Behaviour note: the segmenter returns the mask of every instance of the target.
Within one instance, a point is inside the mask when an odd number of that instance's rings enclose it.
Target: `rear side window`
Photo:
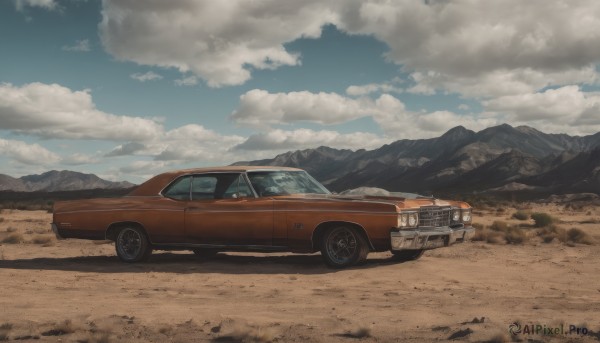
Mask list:
[[[180,178],[175,181],[170,185],[162,192],[163,196],[174,199],[179,200],[189,200],[190,198],[191,181],[192,177],[190,176],[185,176]]]

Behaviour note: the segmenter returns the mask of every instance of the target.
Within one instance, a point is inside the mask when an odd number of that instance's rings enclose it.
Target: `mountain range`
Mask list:
[[[341,191],[364,186],[382,188],[389,191],[416,192],[427,194],[443,192],[461,193],[476,192],[528,191],[541,193],[600,192],[600,133],[582,137],[563,134],[547,134],[527,126],[514,127],[505,124],[474,132],[459,125],[437,138],[410,140],[399,140],[374,150],[342,150],[325,147],[288,152],[270,159],[238,162],[234,165],[275,165],[303,168],[333,191]]]
[[[29,175],[18,178],[14,178],[8,175],[0,174],[0,191],[31,192],[36,192],[41,191],[45,192],[66,191],[71,191],[91,189],[115,189],[130,188],[135,185],[126,181],[120,182],[113,182],[104,180],[93,174],[87,174],[71,171],[60,171],[52,170],[39,175]]]
[[[264,165],[298,167],[306,170],[333,191],[339,192],[360,187],[376,187],[395,192],[409,192],[425,194],[517,192],[535,194],[600,193],[600,133],[581,137],[562,134],[547,134],[527,126],[514,127],[505,124],[474,132],[459,125],[437,138],[412,140],[402,139],[373,150],[349,150],[326,147],[293,151],[278,155],[271,159],[237,162],[233,165]],[[0,191],[27,192],[49,192],[99,189],[114,190],[134,187],[130,182],[113,182],[104,180],[95,175],[68,171],[50,171],[39,175],[32,175],[16,178],[0,174]]]

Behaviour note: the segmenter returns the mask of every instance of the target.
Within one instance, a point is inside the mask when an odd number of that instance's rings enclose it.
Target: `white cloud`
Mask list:
[[[231,147],[243,142],[245,138],[234,135],[223,135],[196,124],[189,124],[168,131],[142,143],[138,142],[131,142],[119,145],[105,155],[105,157],[132,156],[143,156],[152,158],[157,161],[177,161],[181,162],[200,161],[214,161],[222,162],[235,158],[228,152]]]
[[[70,45],[70,46],[66,45],[62,47],[62,50],[66,51],[77,52],[87,52],[91,51],[90,43],[88,39],[83,39],[85,40],[77,40],[74,45]]]
[[[389,143],[389,141],[373,133],[359,132],[344,134],[334,131],[323,130],[317,131],[306,129],[300,129],[288,131],[276,129],[263,133],[254,134],[249,137],[244,142],[233,147],[233,150],[260,151],[269,150],[270,155],[275,151],[283,151],[314,148],[321,146],[326,146],[336,148],[350,149],[377,148],[384,144]]]
[[[75,166],[79,165],[92,164],[98,163],[100,160],[96,157],[81,153],[74,153],[62,159],[62,163],[69,165]]]
[[[459,115],[451,112],[441,112],[425,113],[409,111],[400,100],[388,94],[383,94],[376,99],[362,97],[357,99],[345,97],[335,93],[312,93],[307,91],[284,93],[270,93],[264,90],[254,89],[240,96],[240,106],[231,114],[231,119],[240,124],[266,128],[270,125],[288,124],[306,121],[325,125],[342,123],[363,117],[371,117],[378,124],[388,137],[401,138],[417,138],[434,137],[457,125],[462,125],[474,129],[479,129],[499,123],[498,118],[476,118],[472,116]]]
[[[505,115],[509,121],[517,124],[530,125],[547,132],[564,132],[574,134],[588,134],[600,131],[600,93],[592,92],[584,92],[577,86],[565,86],[557,89],[548,89],[542,92],[505,96],[482,102],[486,110],[492,113],[500,113]]]
[[[163,78],[162,76],[152,71],[148,71],[148,72],[142,74],[140,73],[135,73],[130,75],[131,78],[141,82],[151,81],[155,80],[159,80]]]
[[[23,11],[25,7],[38,7],[46,9],[51,10],[55,9],[57,7],[57,3],[53,0],[13,0],[15,6],[18,11]]]
[[[73,91],[57,84],[30,83],[20,87],[9,84],[0,84],[0,129],[8,130],[48,138],[87,139],[134,141],[151,139],[158,136],[162,133],[162,126],[152,120],[138,117],[120,116],[103,112],[96,109],[89,91]]]
[[[379,84],[375,83],[368,84],[364,85],[352,85],[346,88],[346,94],[353,96],[362,96],[377,92],[390,93],[401,93],[405,91],[401,88],[396,86],[395,84],[401,82],[399,78],[394,78],[391,82],[387,82]]]
[[[325,124],[333,124],[345,122],[370,115],[377,111],[376,104],[369,98],[354,99],[345,97],[335,93],[314,93],[306,91],[283,93],[270,93],[264,90],[253,89],[240,96],[240,105],[231,115],[231,119],[238,123],[254,126],[263,126],[271,124],[289,123],[303,121]]]
[[[189,71],[206,80],[210,86],[237,85],[249,80],[252,69],[272,69],[284,65],[299,65],[301,57],[285,48],[284,44],[303,37],[319,37],[323,25],[331,23],[347,33],[371,35],[388,45],[390,50],[385,57],[413,75],[416,83],[410,91],[427,94],[437,91],[457,92],[464,95],[490,97],[518,93],[522,90],[535,91],[544,87],[597,82],[598,76],[594,68],[600,59],[600,2],[593,0],[581,0],[569,2],[536,0],[532,1],[510,0],[492,2],[473,0],[449,1],[438,0],[358,1],[296,1],[266,0],[262,2],[193,0],[167,2],[156,0],[142,2],[108,0],[103,2],[103,18],[100,29],[103,42],[107,50],[118,58],[143,64],[177,68],[184,73]],[[366,94],[378,86],[368,85],[363,88],[350,88],[348,94]]]
[[[223,1],[212,1],[182,0],[174,2],[158,0],[139,2],[103,1],[103,19],[100,25],[102,41],[108,52],[120,59],[133,61],[142,64],[176,68],[182,72],[190,71],[202,78],[212,87],[242,84],[250,78],[250,69],[273,69],[283,65],[296,65],[300,63],[298,54],[286,51],[283,44],[301,37],[319,37],[322,23],[330,21],[332,15],[327,6],[316,0],[284,3],[278,0],[251,2],[239,0]]]
[[[37,144],[29,144],[21,141],[0,139],[0,154],[7,156],[21,163],[29,165],[49,165],[60,161],[60,157],[56,154]]]
[[[193,86],[198,84],[198,78],[192,75],[193,76],[189,76],[179,79],[177,79],[174,81],[177,86]]]

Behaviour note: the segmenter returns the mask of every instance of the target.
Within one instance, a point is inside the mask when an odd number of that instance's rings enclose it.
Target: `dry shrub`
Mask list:
[[[354,338],[362,338],[371,337],[371,329],[368,327],[360,327],[347,333],[346,336],[348,336]]]
[[[476,229],[477,230],[483,230],[485,226],[483,224],[479,223],[472,223],[472,227]]]
[[[504,244],[506,241],[504,232],[496,231],[485,228],[480,229],[476,229],[475,233],[472,239],[474,241],[483,241],[492,244]]]
[[[12,227],[8,227],[6,230],[6,232],[13,233],[11,232],[16,232],[17,230],[16,228]]]
[[[229,321],[232,325],[231,331],[229,333],[219,337],[219,340],[227,341],[242,342],[271,342],[276,340],[277,336],[274,330],[270,328],[265,328],[258,326],[249,324],[244,322],[234,321]],[[224,326],[222,322],[219,326],[220,327]],[[218,332],[222,330],[216,331]]]
[[[77,342],[82,343],[107,343],[111,342],[110,338],[110,334],[106,332],[95,332],[93,333],[91,332],[86,336],[77,340]]]
[[[490,227],[491,231],[487,233],[486,238],[487,243],[500,244],[505,242],[511,244],[521,244],[527,241],[527,236],[525,232],[519,227],[512,227],[507,223],[503,221],[494,221]]]
[[[72,321],[68,319],[62,322],[56,323],[53,327],[53,328],[47,331],[41,333],[42,336],[59,336],[73,333],[77,330],[76,329]]]
[[[0,217],[0,223],[4,222],[5,219],[2,217]]]
[[[7,341],[9,338],[9,334],[12,329],[13,325],[9,323],[5,323],[1,325],[0,326],[0,341]]]
[[[50,232],[49,231],[49,229],[39,228],[35,228],[33,231],[38,234],[42,234]]]
[[[1,242],[1,243],[12,244],[18,244],[24,241],[24,238],[22,234],[18,233],[14,232],[16,233],[12,233],[4,238]]]
[[[511,339],[504,333],[498,333],[490,338],[490,339],[484,342],[488,343],[506,343],[511,342]]]
[[[531,217],[535,222],[535,227],[546,227],[552,224],[553,224],[554,220],[549,214],[545,213],[533,213],[532,215],[531,213]]]
[[[524,211],[520,210],[516,212],[512,215],[512,218],[519,220],[525,221],[523,220],[528,220],[530,216],[529,213],[528,213]]]
[[[538,231],[538,235],[541,237],[543,242],[546,243],[550,243],[556,239],[557,240],[561,242],[566,242],[567,240],[566,230],[557,227],[553,225],[552,226],[546,227]]]
[[[510,227],[508,231],[505,234],[505,238],[508,244],[521,244],[527,241],[528,238],[525,232],[525,231],[518,227]]]
[[[507,223],[503,221],[495,221],[491,224],[490,229],[494,231],[505,232],[507,231],[509,227],[508,223]]]
[[[584,244],[589,245],[593,245],[595,242],[593,238],[588,234],[582,230],[577,228],[570,228],[566,233],[567,238],[569,242]]]
[[[52,243],[53,237],[50,235],[37,235],[30,241],[35,244],[45,245],[50,243],[51,241]]]

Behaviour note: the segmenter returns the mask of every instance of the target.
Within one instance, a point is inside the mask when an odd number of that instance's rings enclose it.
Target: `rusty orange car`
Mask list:
[[[466,202],[442,200],[414,195],[394,196],[353,196],[333,194],[302,169],[267,166],[229,166],[173,171],[158,175],[140,185],[124,197],[55,202],[54,207],[52,228],[58,238],[72,238],[114,241],[118,257],[125,262],[138,262],[146,260],[154,250],[190,250],[200,256],[208,256],[224,251],[244,251],[313,253],[320,251],[326,263],[333,268],[348,267],[365,261],[370,251],[390,251],[398,260],[413,260],[419,258],[426,250],[449,246],[455,243],[468,241],[473,235],[471,207]]]

